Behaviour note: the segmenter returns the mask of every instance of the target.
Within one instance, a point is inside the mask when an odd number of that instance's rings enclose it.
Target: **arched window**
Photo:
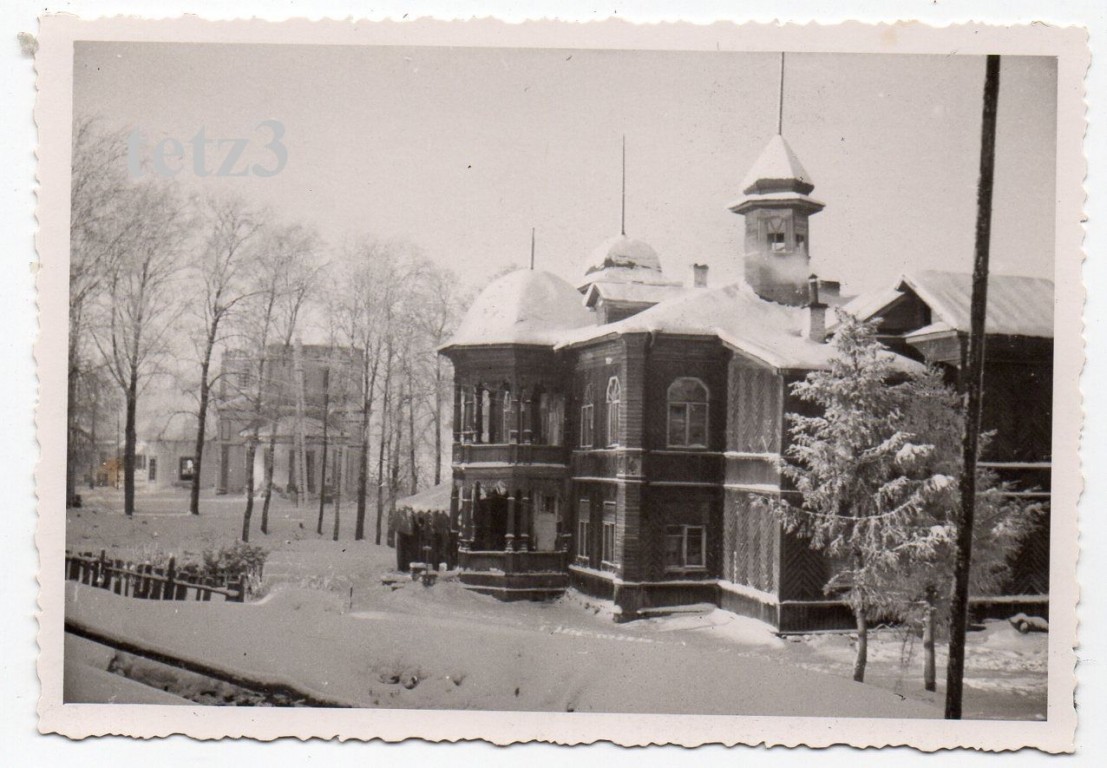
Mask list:
[[[606,395],[607,411],[607,442],[609,446],[619,444],[620,432],[620,420],[621,386],[618,377],[611,377],[608,383]]]
[[[594,411],[593,398],[593,389],[591,384],[587,384],[584,390],[580,412],[581,416],[580,423],[580,446],[584,448],[590,448],[593,444],[593,415]]]
[[[669,387],[667,396],[668,406],[668,445],[672,447],[707,447],[708,439],[707,421],[708,417],[708,389],[698,378],[683,377],[675,380]]]

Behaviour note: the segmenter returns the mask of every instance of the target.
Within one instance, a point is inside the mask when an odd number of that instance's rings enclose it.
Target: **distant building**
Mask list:
[[[460,538],[458,558],[465,585],[506,599],[555,595],[569,586],[615,601],[625,619],[672,605],[709,602],[767,621],[785,633],[851,626],[848,607],[823,593],[832,566],[796,536],[788,535],[757,497],[794,493],[777,466],[789,443],[787,415],[804,410],[789,385],[828,365],[833,318],[827,306],[844,302],[836,282],[811,279],[808,219],[825,207],[811,196],[815,185],[783,137],[775,135],[751,170],[730,210],[744,217],[744,283],[710,288],[705,267],[698,267],[691,287],[669,280],[651,246],[623,235],[602,244],[584,280],[576,287],[542,270],[512,272],[486,287],[443,352],[455,371],[453,474],[449,515]],[[1032,494],[1049,498],[1052,361],[1052,283],[994,275],[991,282],[984,427],[998,432],[985,459]],[[865,317],[882,317],[881,336],[905,368],[921,358],[943,365],[956,378],[967,328],[968,276],[928,272],[906,276],[889,291],[852,300],[850,307]],[[1005,604],[1044,612],[1048,590],[1048,523],[1021,555]]]
[[[243,493],[246,487],[247,443],[257,440],[254,462],[254,483],[258,493],[264,489],[265,463],[272,446],[274,491],[291,496],[305,491],[308,497],[335,490],[340,468],[344,495],[355,491],[360,442],[353,438],[361,405],[361,353],[347,348],[324,345],[273,345],[267,348],[264,361],[265,379],[259,390],[257,376],[262,364],[261,356],[251,350],[232,350],[224,354],[218,393],[217,465],[216,488],[218,493]],[[327,445],[326,479],[323,465],[324,441]],[[297,444],[303,436],[303,462]],[[327,423],[326,440],[323,427],[325,414]]]

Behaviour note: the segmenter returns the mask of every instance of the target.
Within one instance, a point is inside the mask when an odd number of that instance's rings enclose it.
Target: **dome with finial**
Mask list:
[[[583,280],[580,285],[582,289],[596,282],[632,282],[662,285],[671,283],[664,275],[659,256],[652,246],[641,240],[620,234],[606,240],[593,251]]]
[[[583,306],[580,294],[565,280],[546,271],[520,269],[502,276],[485,287],[470,307],[453,337],[442,348],[509,344],[542,345],[555,343],[561,332],[591,324],[594,314]]]

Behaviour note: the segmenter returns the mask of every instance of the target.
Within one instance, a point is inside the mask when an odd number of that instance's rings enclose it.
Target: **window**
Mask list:
[[[506,438],[506,442],[518,442],[518,437],[517,422],[515,412],[514,402],[510,391],[505,391],[503,395],[503,434]]]
[[[621,386],[618,377],[611,377],[608,383],[606,395],[607,411],[607,444],[611,446],[619,444],[620,427]]]
[[[707,447],[708,389],[699,379],[685,377],[676,379],[668,388],[668,445],[672,447]]]
[[[475,392],[474,388],[464,387],[461,392],[461,433],[463,442],[471,442],[474,436],[475,412]]]
[[[577,519],[577,528],[575,548],[577,560],[587,565],[590,558],[590,501],[587,499],[579,499]]]
[[[615,534],[616,502],[604,502],[603,509],[602,546],[601,559],[604,564],[614,566],[615,564]]]
[[[146,456],[140,453],[136,453],[134,457],[134,466],[136,470],[146,470]]]
[[[805,248],[806,244],[806,235],[797,233],[795,236],[796,244],[796,249],[801,249]]]
[[[191,481],[194,476],[194,468],[195,466],[193,457],[180,457],[179,462],[179,481]]]
[[[592,447],[593,443],[593,389],[591,383],[585,387],[581,409],[580,440],[580,446],[586,448]]]
[[[701,569],[705,568],[706,530],[704,526],[672,525],[666,527],[664,562],[666,570],[680,570]]]
[[[767,230],[768,243],[772,251],[777,252],[783,252],[786,248],[786,231],[784,218],[772,218],[767,221]]]
[[[157,478],[157,460],[155,457],[151,457],[148,464],[149,470],[148,478],[149,482],[155,482]]]

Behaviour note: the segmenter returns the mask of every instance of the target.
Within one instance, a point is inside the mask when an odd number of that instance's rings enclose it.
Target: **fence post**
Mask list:
[[[123,588],[125,575],[123,572],[123,561],[119,559],[115,559],[113,562],[115,579],[114,584],[114,593],[120,596],[123,592]]]
[[[171,556],[166,571],[166,580],[162,592],[162,600],[171,600],[175,599],[176,590],[175,587],[175,557]]]
[[[108,588],[106,566],[106,551],[102,549],[96,566],[96,586],[104,588]]]
[[[239,597],[238,602],[244,603],[246,598],[248,582],[247,574],[245,572],[240,576],[239,585]]]

